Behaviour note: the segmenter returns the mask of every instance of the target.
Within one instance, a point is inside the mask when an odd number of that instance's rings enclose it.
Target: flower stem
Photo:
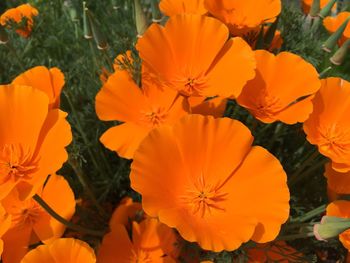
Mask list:
[[[314,237],[314,233],[313,232],[309,232],[307,233],[302,233],[287,235],[278,237],[277,240],[292,241],[290,240],[301,239],[307,238]]]
[[[326,205],[322,205],[310,211],[302,216],[296,218],[291,220],[291,222],[298,222],[302,223],[307,221],[323,213],[326,209]]]
[[[85,228],[81,226],[75,224],[69,221],[68,221],[55,212],[40,196],[36,194],[36,195],[33,196],[33,198],[43,209],[55,219],[67,227],[71,229],[88,235],[100,237],[103,237],[105,233],[104,231],[93,230]]]

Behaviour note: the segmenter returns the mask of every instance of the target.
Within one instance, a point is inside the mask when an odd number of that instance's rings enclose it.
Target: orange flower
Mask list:
[[[58,239],[52,243],[44,245],[41,245],[27,253],[25,257],[22,259],[21,263],[55,263],[59,262],[66,263],[96,263],[96,258],[93,249],[86,243],[82,241],[76,239],[70,238],[62,238]]]
[[[132,198],[126,197],[121,202],[118,207],[114,211],[110,221],[110,228],[113,230],[115,227],[115,225],[121,225],[128,226],[128,224],[136,218],[138,213],[142,214],[142,208],[141,204],[137,202],[133,202]]]
[[[350,83],[344,80],[337,78],[328,78],[323,80],[322,81],[322,87],[313,100],[313,107],[314,109],[308,120],[304,124],[304,130],[307,135],[307,140],[312,144],[317,145],[320,153],[328,157],[332,160],[332,168],[339,172],[343,172],[344,173],[350,171],[350,128],[349,124],[350,106]]]
[[[29,86],[42,91],[46,93],[49,98],[49,109],[59,108],[60,104],[60,97],[62,89],[65,83],[64,76],[62,72],[57,68],[53,68],[49,69],[43,66],[37,66],[21,74],[12,81],[12,84],[17,85]]]
[[[204,6],[204,0],[161,0],[159,5],[160,9],[165,15],[170,16],[181,14],[197,14],[202,15],[207,13],[207,11],[205,7]]]
[[[302,0],[302,8],[304,13],[307,14],[310,12],[311,7],[314,0]],[[329,2],[329,0],[320,0],[320,5],[321,9],[325,7]],[[336,4],[333,9],[337,10],[336,9]]]
[[[30,197],[41,187],[48,175],[57,171],[67,159],[67,154],[65,147],[72,141],[72,136],[70,126],[66,120],[66,113],[57,109],[49,110],[49,100],[45,93],[31,87],[15,85],[10,85],[0,86],[0,196],[0,200],[4,198],[16,185],[20,190],[20,198],[23,199]]]
[[[343,218],[350,218],[350,201],[346,201],[341,200],[333,202],[327,206],[326,214],[327,216],[331,216]],[[339,239],[343,246],[350,251],[350,230],[345,231],[339,235]]]
[[[326,164],[325,173],[325,177],[327,178],[328,186],[331,190],[338,194],[350,194],[350,171],[343,173],[337,172],[336,170],[332,169],[331,163],[327,163],[329,164]]]
[[[277,121],[281,121],[288,124],[294,124],[298,122],[304,122],[312,111],[312,96],[320,88],[321,84],[317,72],[313,66],[298,56],[287,52],[282,52],[276,56],[264,50],[255,51],[257,63],[257,74],[255,78],[247,83],[237,100],[240,105],[247,108],[256,118],[265,123],[271,123]]]
[[[14,189],[2,202],[4,208],[12,217],[11,227],[3,237],[4,247],[3,259],[5,263],[7,262],[16,263],[20,261],[28,251],[28,246],[39,241],[39,240],[47,244],[56,239],[61,237],[65,230],[65,226],[53,218],[37,203],[32,198],[25,201],[19,201],[18,191]],[[75,200],[74,195],[67,181],[61,176],[55,175],[51,175],[44,188],[38,194],[52,209],[64,218],[69,221],[75,212]]]
[[[7,232],[11,225],[11,221],[12,219],[11,215],[8,214],[0,204],[0,260],[3,252],[3,250],[4,244],[2,239],[3,235]]]
[[[326,17],[323,21],[323,23],[325,27],[330,33],[334,33],[345,21],[350,16],[350,12],[342,12],[337,15],[338,16],[332,17],[333,16]],[[346,27],[342,37],[339,41],[339,44],[342,45],[346,40],[350,38],[350,24],[348,24],[347,27]]]
[[[139,224],[133,221],[132,240],[130,240],[126,228],[122,225],[115,225],[114,229],[104,237],[103,241],[98,254],[97,261],[99,263],[132,262],[172,263],[177,262],[173,259],[173,255],[177,256],[177,238],[174,230],[161,223],[156,219],[146,219]]]
[[[308,262],[305,260],[303,260],[303,255],[299,252],[293,248],[288,245],[285,241],[276,241],[278,242],[263,244],[258,244],[255,248],[247,249],[248,263],[257,263],[278,262],[282,263],[297,262]]]
[[[215,17],[222,21],[223,23],[227,24],[230,30],[233,35],[244,35],[251,31],[259,31],[259,26],[265,23],[274,21],[281,11],[281,0],[246,0],[242,1],[220,0],[205,0],[205,6],[210,13]]]
[[[140,143],[154,127],[164,124],[171,124],[187,113],[187,109],[184,98],[177,96],[175,91],[168,89],[161,90],[154,86],[145,86],[141,89],[136,85],[129,74],[125,71],[118,71],[111,75],[107,82],[96,96],[96,112],[100,119],[105,121],[116,120],[126,122],[122,124],[111,128],[104,133],[100,139],[103,144],[108,148],[118,153],[121,157],[128,158],[133,158],[134,153]]]
[[[191,111],[193,114],[210,115],[216,117],[221,117],[224,115],[226,108],[227,103],[227,99],[223,99],[219,97],[214,98],[206,99],[202,97],[189,97],[188,101],[191,107]]]
[[[210,116],[188,115],[172,127],[164,126],[154,129],[141,144],[135,155],[134,161],[131,168],[131,187],[142,195],[142,202],[145,212],[152,217],[158,217],[161,222],[177,229],[183,238],[191,242],[198,242],[203,249],[216,251],[237,249],[241,244],[251,239],[257,242],[267,242],[273,240],[278,235],[281,225],[287,220],[289,213],[289,193],[286,181],[286,175],[280,163],[275,157],[262,147],[252,146],[253,138],[248,128],[238,121],[226,118],[216,119]]]
[[[154,23],[146,32],[143,37],[138,40],[137,47],[141,58],[146,66],[157,75],[163,84],[176,90],[186,96],[192,96],[213,97],[218,95],[222,97],[238,96],[246,82],[254,77],[255,73],[255,63],[254,54],[248,44],[240,38],[234,38],[227,41],[229,34],[227,27],[219,21],[213,18],[197,15],[177,15],[170,18],[164,27]]]
[[[0,23],[2,26],[6,26],[11,27],[11,23],[13,23],[17,24],[18,28],[16,30],[17,33],[22,36],[26,38],[30,36],[33,26],[33,17],[38,15],[38,10],[33,7],[29,4],[23,4],[15,8],[11,8],[1,15],[0,19]]]

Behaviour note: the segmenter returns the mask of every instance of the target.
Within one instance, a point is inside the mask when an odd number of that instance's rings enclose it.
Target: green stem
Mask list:
[[[307,221],[323,213],[326,209],[326,205],[322,205],[310,211],[302,216],[296,218],[291,220],[291,222],[298,222],[302,223]]]
[[[92,190],[89,185],[88,180],[80,167],[75,160],[71,159],[69,159],[69,163],[72,168],[77,176],[85,191],[88,196],[95,206],[99,212],[104,218],[108,218],[108,216],[104,210],[100,205],[95,196],[93,191]]]
[[[325,77],[327,74],[332,68],[332,66],[330,66],[328,67],[319,74],[319,78],[321,79]]]
[[[303,173],[302,173],[305,169],[308,166],[319,156],[319,152],[317,150],[311,154],[300,166],[291,176],[289,180],[289,185],[291,186],[293,185],[300,180],[303,175]]]
[[[33,196],[33,198],[43,209],[55,219],[67,227],[80,233],[82,233],[93,236],[102,237],[104,236],[105,232],[103,231],[91,230],[75,224],[69,221],[68,221],[55,212],[40,196],[36,194],[36,195]]]
[[[309,232],[307,233],[303,233],[287,235],[278,237],[277,240],[291,241],[294,240],[299,239],[303,239],[307,238],[314,237],[314,233],[313,232]]]

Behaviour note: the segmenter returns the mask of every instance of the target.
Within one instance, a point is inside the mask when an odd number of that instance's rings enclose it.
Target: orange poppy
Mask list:
[[[152,217],[158,217],[161,222],[177,229],[183,238],[191,242],[198,242],[203,249],[212,251],[235,250],[243,243],[251,239],[260,243],[271,241],[278,235],[281,225],[287,220],[289,213],[289,192],[286,182],[286,175],[280,163],[275,157],[262,147],[252,146],[253,138],[248,128],[238,121],[226,118],[215,119],[210,116],[190,115],[183,118],[172,127],[168,126],[163,126],[153,130],[141,144],[135,155],[131,168],[131,187],[142,195],[142,204],[146,213]]]
[[[71,142],[72,138],[70,126],[66,119],[67,114],[57,109],[53,109],[49,110],[49,100],[45,93],[31,87],[9,84],[11,85],[0,86],[0,196],[0,201],[16,186],[20,189],[19,193],[21,199],[25,199],[34,195],[44,182],[48,175],[56,172],[67,159],[67,153],[65,147]]]
[[[211,98],[207,99],[202,97],[190,97],[188,100],[189,103],[191,108],[191,113],[196,114],[206,115],[210,115],[218,118],[223,116],[225,112],[227,104],[227,99],[219,98],[221,97]]]
[[[59,108],[60,104],[60,97],[62,89],[65,83],[64,76],[62,72],[57,68],[53,68],[49,69],[43,66],[37,66],[21,74],[15,78],[12,82],[12,84],[17,85],[29,86],[44,92],[48,95],[49,99],[49,109]]]
[[[281,10],[281,0],[246,0],[242,1],[220,0],[205,0],[205,6],[212,15],[220,20],[228,26],[230,30],[233,35],[244,35],[251,31],[260,31],[259,26],[265,23],[275,21],[276,17],[280,14]]]
[[[135,151],[140,143],[154,127],[164,124],[171,124],[186,114],[188,110],[184,98],[177,96],[176,92],[170,89],[161,90],[155,85],[146,86],[139,88],[126,71],[118,71],[111,75],[96,97],[96,112],[100,119],[106,121],[117,120],[125,123],[111,128],[103,134],[100,140],[108,149],[115,151],[122,157],[132,159]]]
[[[4,244],[2,238],[4,234],[8,231],[11,226],[12,217],[6,212],[4,208],[0,205],[0,260],[3,252]]]
[[[313,100],[313,107],[314,109],[308,120],[304,124],[304,130],[307,136],[307,140],[312,144],[317,145],[320,153],[328,157],[332,160],[332,168],[339,172],[343,172],[344,173],[350,171],[350,128],[349,124],[350,106],[350,83],[339,78],[328,78],[323,80],[321,88]]]
[[[325,167],[325,177],[327,178],[328,186],[331,190],[338,194],[350,194],[350,171],[345,173],[340,173],[333,169],[330,163],[327,163]]]
[[[248,263],[257,263],[278,262],[282,263],[297,262],[308,262],[305,260],[303,260],[303,254],[299,252],[292,247],[288,245],[285,241],[276,241],[278,242],[263,244],[258,244],[256,247],[246,250],[248,258]]]
[[[219,21],[213,18],[199,15],[178,15],[170,17],[164,27],[158,24],[153,24],[138,41],[137,46],[140,56],[144,63],[160,80],[163,85],[170,87],[186,96],[192,96],[213,97],[218,96],[225,97],[238,96],[246,82],[255,76],[255,63],[254,54],[248,44],[240,38],[233,38],[228,40],[229,34],[227,27]]]
[[[122,225],[115,225],[114,229],[109,233],[105,235],[97,257],[97,262],[105,263],[124,262],[141,262],[164,263],[174,263],[177,261],[172,257],[178,255],[177,238],[174,230],[161,223],[156,219],[146,219],[139,224],[133,221],[132,238],[130,241],[126,228]]]
[[[343,218],[350,218],[350,201],[338,200],[340,201],[335,201],[328,205],[327,207],[326,214],[327,216],[331,216]],[[339,239],[343,246],[350,251],[350,230],[345,231],[339,235]]]
[[[2,14],[0,18],[0,23],[2,26],[6,26],[11,27],[11,23],[13,23],[17,24],[18,28],[16,30],[17,33],[22,36],[26,38],[29,37],[32,31],[34,20],[33,22],[33,17],[38,15],[39,14],[37,9],[33,7],[29,4],[23,4],[19,6],[18,7],[9,9]]]
[[[204,6],[204,0],[161,0],[159,5],[160,9],[165,15],[170,16],[181,14],[197,14],[202,15],[207,13],[207,11],[205,7]]]
[[[6,262],[16,263],[20,261],[28,251],[29,245],[36,243],[40,240],[45,243],[49,243],[62,236],[65,230],[65,226],[52,217],[37,203],[32,199],[28,199],[24,201],[19,200],[18,192],[15,188],[2,202],[5,209],[12,217],[11,227],[3,237],[4,245],[3,261]],[[55,175],[51,175],[44,187],[38,194],[52,209],[65,219],[69,221],[75,212],[75,200],[74,195],[67,181],[61,176]],[[59,198],[57,195],[59,192]]]
[[[257,63],[257,74],[255,78],[247,83],[237,101],[242,106],[248,109],[254,117],[265,123],[271,123],[277,121],[281,121],[288,124],[294,124],[298,122],[304,122],[312,111],[312,104],[311,100],[314,93],[318,91],[321,85],[316,69],[309,63],[298,56],[288,52],[279,53],[277,56],[264,50],[255,51]]]
[[[307,14],[310,12],[311,7],[314,0],[302,0],[302,8],[304,13]],[[320,5],[321,9],[325,7],[329,2],[329,0],[320,0]],[[334,9],[336,9],[336,5],[334,5]]]
[[[137,202],[133,202],[132,198],[126,197],[121,202],[118,207],[117,207],[113,213],[109,224],[112,231],[115,227],[115,225],[121,225],[128,226],[131,221],[134,221],[138,215],[139,214],[143,215],[142,214],[142,208],[141,204]]]
[[[96,263],[96,258],[93,249],[86,243],[80,240],[71,238],[61,238],[49,244],[41,245],[27,253],[23,259],[22,259],[21,263],[55,263],[59,262],[70,263]]]
[[[325,27],[330,33],[334,33],[345,21],[347,19],[350,17],[350,12],[342,12],[333,17],[331,16],[326,17],[323,21],[323,23]],[[350,38],[350,24],[348,24],[344,31],[342,38],[339,40],[339,44],[342,45],[346,40]]]

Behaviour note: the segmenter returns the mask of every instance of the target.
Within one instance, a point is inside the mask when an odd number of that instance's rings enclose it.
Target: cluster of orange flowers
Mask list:
[[[130,51],[116,58],[113,72],[105,77],[103,86],[96,97],[96,114],[103,121],[118,121],[122,123],[107,130],[100,139],[105,146],[123,158],[132,159],[130,179],[132,188],[142,196],[142,203],[135,203],[129,198],[124,199],[114,212],[109,224],[110,230],[104,237],[97,254],[87,243],[73,238],[61,238],[66,227],[54,218],[37,200],[43,201],[68,222],[75,212],[75,200],[73,192],[64,178],[56,174],[68,157],[65,147],[71,142],[72,136],[66,113],[60,110],[60,96],[64,83],[64,76],[58,68],[35,67],[21,74],[9,84],[0,86],[0,228],[2,259],[4,263],[63,262],[102,262],[177,262],[180,257],[185,258],[182,241],[196,242],[202,249],[216,252],[235,250],[250,240],[260,244],[246,252],[251,262],[266,262],[265,255],[260,255],[259,248],[268,248],[271,259],[283,260],[276,251],[281,249],[291,256],[300,254],[284,242],[269,243],[279,235],[281,225],[288,220],[290,195],[287,183],[287,175],[278,159],[262,147],[256,146],[249,128],[239,121],[223,117],[227,101],[234,100],[258,120],[264,123],[281,122],[287,124],[302,123],[309,142],[317,146],[320,153],[329,158],[325,173],[329,183],[329,190],[337,195],[350,194],[350,134],[349,128],[350,102],[350,83],[340,78],[319,79],[319,75],[315,68],[301,57],[289,52],[274,54],[271,50],[279,50],[283,41],[279,32],[266,50],[255,50],[257,38],[262,26],[270,27],[281,11],[281,0],[251,0],[239,1],[217,0],[161,0],[160,8],[169,18],[164,25],[153,23],[137,41],[136,48],[142,61],[142,77],[139,85],[133,78],[133,73],[119,65],[127,63],[132,66],[135,62]],[[28,38],[33,26],[33,16],[37,16],[39,11],[27,4],[9,10],[2,15],[0,21],[3,27],[21,23],[25,17],[25,25],[15,29],[20,34]],[[327,208],[327,216],[350,218],[350,202],[336,201]],[[349,13],[341,13],[338,17],[325,19],[324,24],[329,31],[334,31],[349,17]],[[350,233],[346,231],[340,235],[341,242],[350,250]],[[343,42],[350,37],[345,30]],[[308,9],[308,1],[304,1],[304,8]],[[29,250],[39,242],[43,244]]]

